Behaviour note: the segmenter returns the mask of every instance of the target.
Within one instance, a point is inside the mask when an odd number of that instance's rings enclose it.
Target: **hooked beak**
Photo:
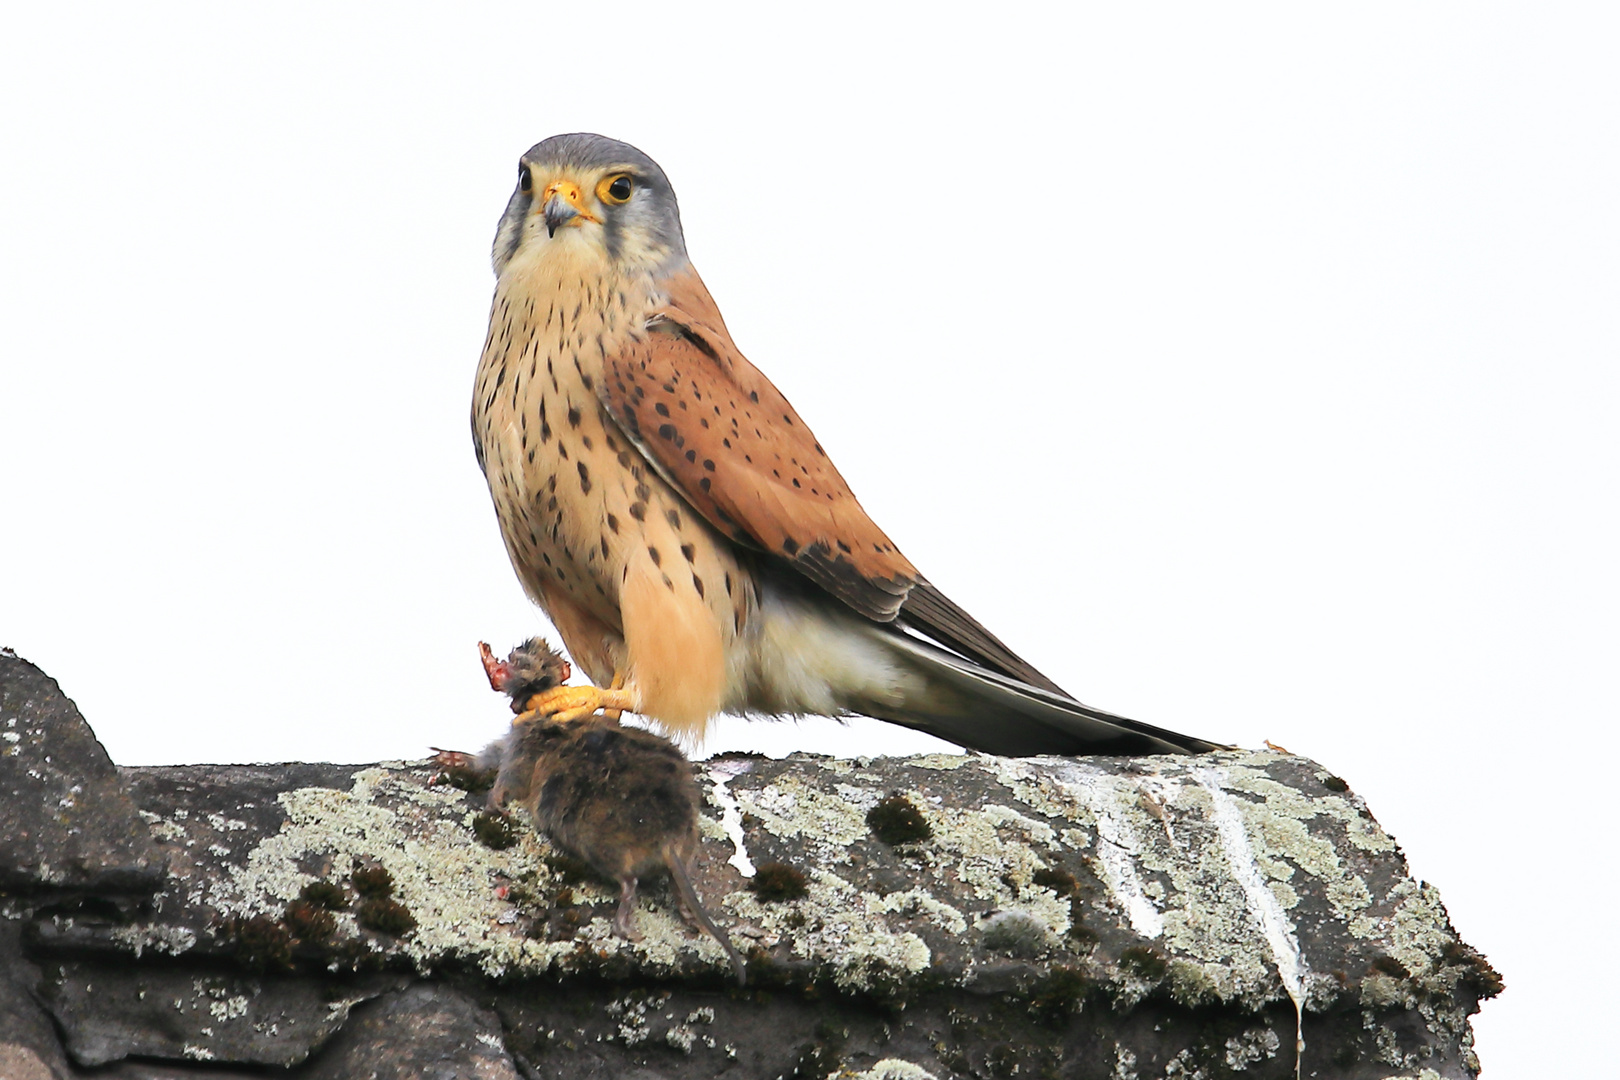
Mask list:
[[[558,228],[584,221],[599,222],[599,218],[587,209],[582,193],[578,185],[570,181],[558,180],[545,187],[542,198],[543,215],[549,237],[554,237]]]

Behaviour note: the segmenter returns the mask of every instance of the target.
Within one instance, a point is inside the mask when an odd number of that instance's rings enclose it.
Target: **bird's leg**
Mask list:
[[[625,678],[622,672],[616,672],[611,687],[603,688],[592,685],[580,686],[557,686],[535,695],[529,700],[527,711],[516,718],[514,724],[527,723],[539,715],[562,722],[582,719],[604,709],[614,718],[624,711],[635,711],[638,704],[635,692],[624,686]]]
[[[617,691],[624,688],[626,676],[622,668],[615,671],[609,689]],[[623,709],[617,708],[608,708],[603,711],[604,718],[616,722],[621,719]]]
[[[641,936],[631,924],[637,887],[637,877],[627,875],[621,879],[621,898],[613,923],[614,932],[624,939],[631,941],[641,941]]]

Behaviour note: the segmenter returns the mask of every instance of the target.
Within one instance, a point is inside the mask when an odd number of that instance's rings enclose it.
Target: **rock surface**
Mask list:
[[[5,850],[10,982],[0,983],[0,1075],[158,1077],[259,1075],[267,1067],[286,1077],[835,1076],[1290,1077],[1303,1077],[1474,1077],[1469,1017],[1501,984],[1486,962],[1453,933],[1436,890],[1410,879],[1399,850],[1345,783],[1305,758],[1250,752],[1155,758],[719,758],[694,766],[708,804],[693,883],[749,960],[749,988],[736,989],[719,946],[685,926],[664,883],[643,889],[634,944],[608,932],[617,892],[550,847],[520,819],[484,816],[482,798],[440,781],[430,764],[191,766],[113,770],[82,719],[49,679],[21,660],[0,657],[1,729],[28,732],[0,749],[0,776],[29,778],[5,811],[28,840]],[[65,816],[60,797],[90,791],[108,815]]]

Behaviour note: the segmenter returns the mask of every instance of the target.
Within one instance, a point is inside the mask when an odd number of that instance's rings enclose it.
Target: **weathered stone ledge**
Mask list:
[[[1305,1077],[1474,1077],[1468,1016],[1501,985],[1487,963],[1453,933],[1436,890],[1411,880],[1397,846],[1343,781],[1304,758],[1253,752],[1129,759],[723,757],[694,765],[708,802],[694,884],[749,960],[749,989],[732,987],[721,949],[677,918],[667,886],[644,889],[634,945],[608,933],[616,893],[552,849],[520,820],[489,821],[478,797],[441,781],[427,762],[115,768],[56,684],[21,659],[0,657],[0,870],[6,918],[0,924],[0,1077],[453,1076],[836,1076],[1292,1077],[1299,1031]]]

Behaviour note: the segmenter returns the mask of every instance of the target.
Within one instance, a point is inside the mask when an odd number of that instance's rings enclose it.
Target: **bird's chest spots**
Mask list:
[[[598,286],[567,291],[502,289],[497,296],[475,390],[473,425],[508,552],[530,595],[544,606],[561,591],[612,628],[620,625],[624,583],[637,573],[650,578],[671,601],[711,609],[728,636],[740,629],[752,596],[730,550],[658,474],[600,405],[597,393],[606,355],[613,355],[631,335],[644,332],[646,304],[627,299],[624,292]]]
[[[496,509],[513,560],[532,587],[547,579],[592,607],[591,598],[611,600],[611,575],[602,567],[610,552],[601,535],[606,494],[620,485],[631,462],[626,456],[627,446],[601,412],[595,390],[603,352],[619,333],[613,311],[585,296],[561,297],[542,305],[529,297],[497,306],[477,384],[473,421]]]

